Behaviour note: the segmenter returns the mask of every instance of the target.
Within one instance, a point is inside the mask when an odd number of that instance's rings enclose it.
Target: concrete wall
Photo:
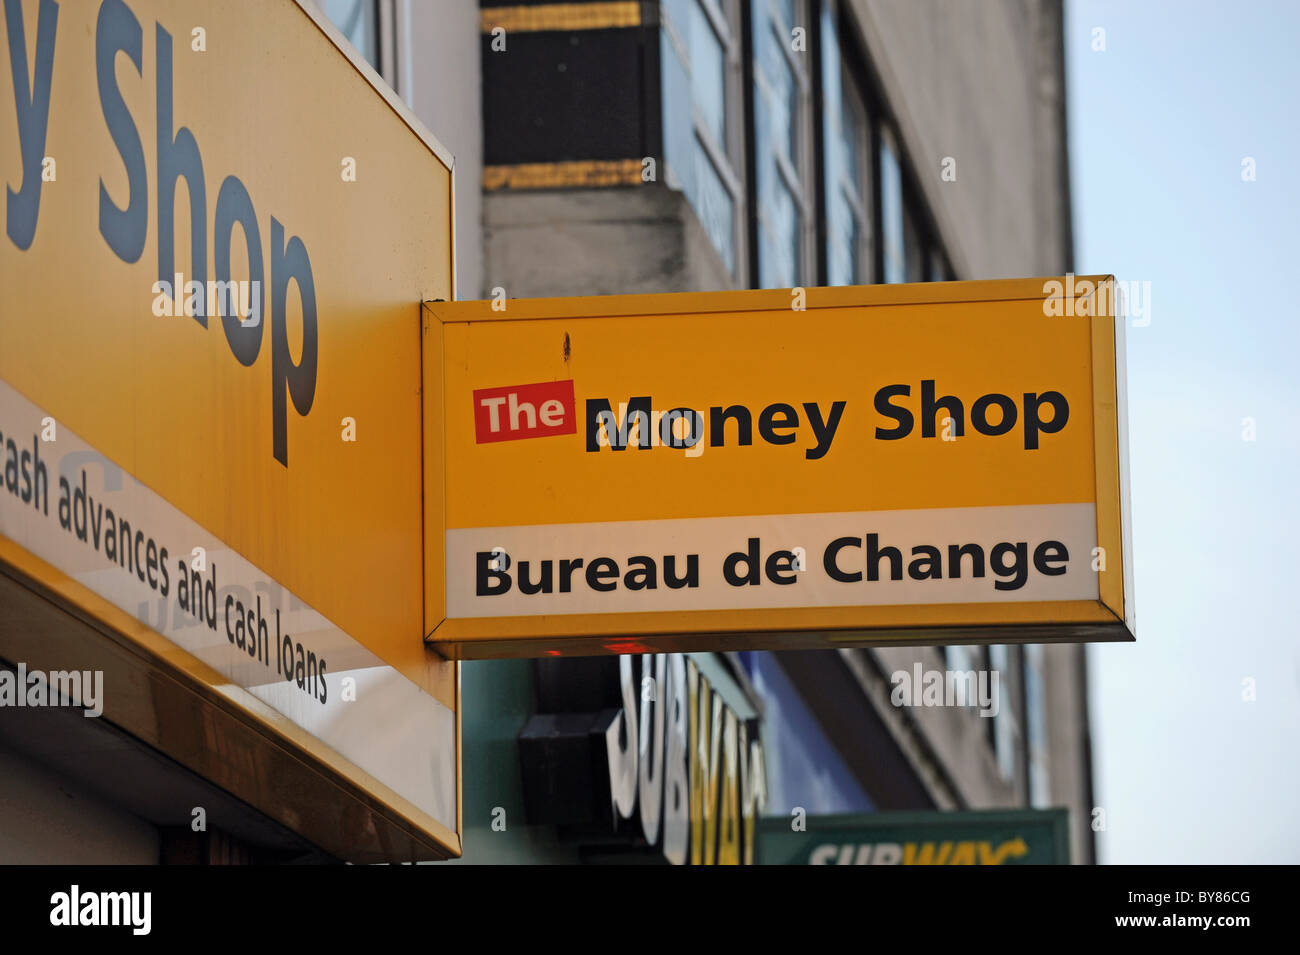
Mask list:
[[[982,0],[966,3],[943,0],[851,0],[862,43],[879,75],[901,136],[959,278],[967,279],[1061,274],[1070,262],[1068,194],[1063,187],[1065,144],[1063,67],[1059,48],[1060,4],[1049,0]],[[939,178],[943,157],[955,158],[957,181],[945,182]]]
[[[632,187],[491,193],[484,197],[484,236],[486,247],[485,288],[503,287],[508,297],[614,294],[727,289],[734,283],[683,194],[656,182]]]

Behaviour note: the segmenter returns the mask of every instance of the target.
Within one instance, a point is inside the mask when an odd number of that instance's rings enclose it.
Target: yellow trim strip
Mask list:
[[[1125,563],[1130,557],[1123,550],[1122,525],[1122,499],[1119,474],[1116,344],[1116,322],[1124,319],[1115,317],[1115,290],[1113,277],[1107,276],[1097,282],[1097,297],[1102,298],[1101,288],[1106,288],[1104,307],[1096,310],[1101,313],[1087,319],[1092,325],[1092,358],[1096,513],[1098,545],[1105,556],[1104,570],[1099,571],[1099,600],[1122,621],[1126,619],[1125,604],[1128,595],[1124,593]]]
[[[484,8],[481,12],[481,32],[488,33],[499,26],[507,32],[524,32],[591,30],[641,26],[640,2],[594,2],[589,3],[559,3],[534,6],[517,6]]]
[[[641,184],[642,159],[636,158],[618,160],[587,160],[488,166],[484,168],[483,187],[486,192],[504,189],[532,189],[594,187]]]
[[[667,315],[689,313],[789,310],[791,301],[789,288],[739,291],[631,294],[599,296],[543,298],[511,300],[506,311],[493,310],[491,300],[466,300],[452,303],[425,302],[425,309],[443,323],[530,319]],[[1060,278],[1034,278],[807,288],[807,308],[894,305],[951,304],[961,302],[1044,300],[1043,284]],[[1076,282],[1086,279],[1101,282],[1106,276],[1076,276]]]

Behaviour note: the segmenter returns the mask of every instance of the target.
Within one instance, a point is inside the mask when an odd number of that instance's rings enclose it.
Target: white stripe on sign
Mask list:
[[[9,385],[0,380],[0,449],[5,466],[15,458],[15,481],[0,483],[0,532],[224,675],[448,828],[456,829],[456,744],[454,711],[428,694],[59,422],[54,441],[42,440],[44,412]],[[355,679],[355,699],[343,700],[342,680]],[[204,549],[202,570],[194,568],[194,547]]]
[[[447,534],[447,599],[450,618],[560,614],[1082,600],[1098,600],[1097,574],[1093,570],[1096,535],[1095,507],[1091,502],[1047,505],[950,508],[452,529]]]

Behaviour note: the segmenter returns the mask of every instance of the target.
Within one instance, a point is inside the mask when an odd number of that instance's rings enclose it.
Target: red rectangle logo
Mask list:
[[[566,380],[474,390],[473,394],[476,440],[479,444],[563,434],[576,434],[577,418],[573,380]]]

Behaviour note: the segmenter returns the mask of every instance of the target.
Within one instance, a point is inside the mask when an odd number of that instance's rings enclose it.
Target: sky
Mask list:
[[[1066,56],[1076,273],[1108,273],[1150,289],[1149,325],[1127,328],[1127,378],[1137,642],[1089,647],[1096,805],[1105,811],[1105,830],[1098,833],[1099,861],[1110,863],[1300,862],[1300,444],[1300,331],[1296,302],[1300,144],[1300,6],[1293,2],[1105,2],[1066,0]]]

